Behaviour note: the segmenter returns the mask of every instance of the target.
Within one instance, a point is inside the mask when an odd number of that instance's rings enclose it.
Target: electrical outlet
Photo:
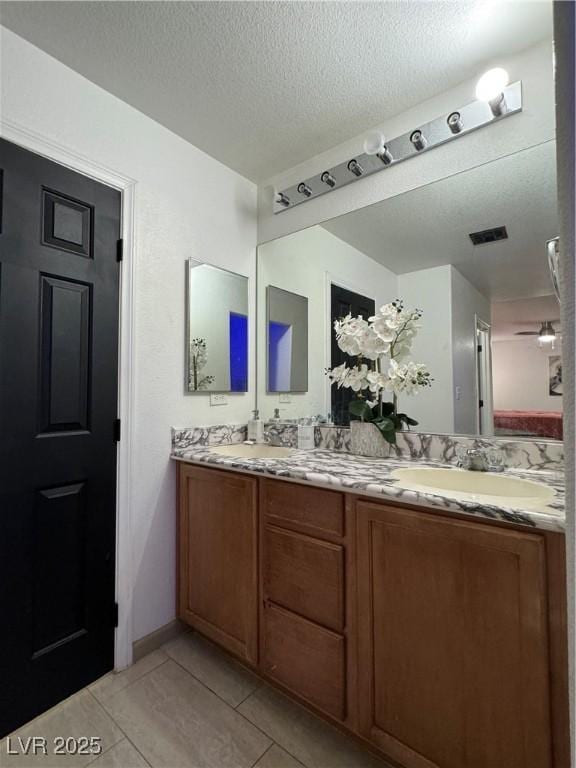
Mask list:
[[[282,403],[286,404],[291,402],[291,398],[289,393],[283,393],[279,395],[279,402]]]
[[[228,399],[227,395],[218,393],[211,393],[210,396],[210,406],[219,406],[228,404]]]

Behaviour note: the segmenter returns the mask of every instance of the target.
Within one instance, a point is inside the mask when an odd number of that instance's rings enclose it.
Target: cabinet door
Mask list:
[[[257,660],[257,636],[258,594],[256,481],[251,478],[211,469],[205,469],[183,464],[180,468],[179,489],[179,617],[235,654],[255,664]]]
[[[358,560],[359,684],[360,731],[406,768],[549,768],[552,764],[549,713],[549,663],[545,595],[545,548],[541,536],[364,502],[357,503]]]

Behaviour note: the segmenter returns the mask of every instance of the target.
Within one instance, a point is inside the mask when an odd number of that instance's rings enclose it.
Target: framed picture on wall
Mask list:
[[[560,355],[556,355],[548,357],[549,365],[549,396],[562,396],[563,392],[562,385],[562,360]]]

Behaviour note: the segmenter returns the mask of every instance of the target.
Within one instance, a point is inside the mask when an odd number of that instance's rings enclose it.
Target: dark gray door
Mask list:
[[[0,140],[1,198],[0,283],[0,735],[5,734],[108,671],[113,666],[114,620],[116,446],[118,343],[119,269],[116,257],[120,226],[120,193],[6,141]]]

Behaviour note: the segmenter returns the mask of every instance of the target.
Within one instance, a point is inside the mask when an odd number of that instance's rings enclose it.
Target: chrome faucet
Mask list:
[[[497,449],[469,448],[457,452],[457,466],[470,471],[493,472],[501,472],[504,468],[504,457],[501,451]]]

